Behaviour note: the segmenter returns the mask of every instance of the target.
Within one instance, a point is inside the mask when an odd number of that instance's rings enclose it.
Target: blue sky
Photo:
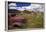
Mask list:
[[[27,6],[31,5],[31,3],[16,3],[17,7]]]
[[[21,2],[23,3],[19,2],[20,3],[16,2],[18,3],[10,3],[10,5],[12,5],[13,7],[13,5],[17,7],[19,7],[28,6],[32,4],[30,3],[25,3]]]
[[[44,11],[44,5],[39,4],[35,4],[27,3],[10,3],[9,5],[9,9],[16,9],[21,11],[26,10],[38,11]]]

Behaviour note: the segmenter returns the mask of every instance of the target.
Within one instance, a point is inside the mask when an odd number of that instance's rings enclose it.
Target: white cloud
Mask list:
[[[24,11],[26,9],[19,7],[18,6],[17,10]]]
[[[21,11],[26,10],[32,11],[30,10],[35,11],[45,12],[44,11],[44,9],[42,5],[38,4],[32,4],[28,6],[19,7],[15,7],[13,6],[18,6],[14,3],[13,3],[9,4],[9,10],[10,9],[16,9]],[[10,7],[11,5],[14,7]]]
[[[9,6],[16,6],[16,3],[10,3]]]

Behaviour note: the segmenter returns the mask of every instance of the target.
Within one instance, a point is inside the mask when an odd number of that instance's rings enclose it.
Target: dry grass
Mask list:
[[[31,14],[30,12],[30,14],[24,13],[22,13],[22,16],[21,13],[17,15],[20,16],[26,17],[24,18],[27,19],[27,23],[21,28],[43,28],[43,15],[44,17],[43,13],[39,12],[39,13],[34,14],[36,13]]]

